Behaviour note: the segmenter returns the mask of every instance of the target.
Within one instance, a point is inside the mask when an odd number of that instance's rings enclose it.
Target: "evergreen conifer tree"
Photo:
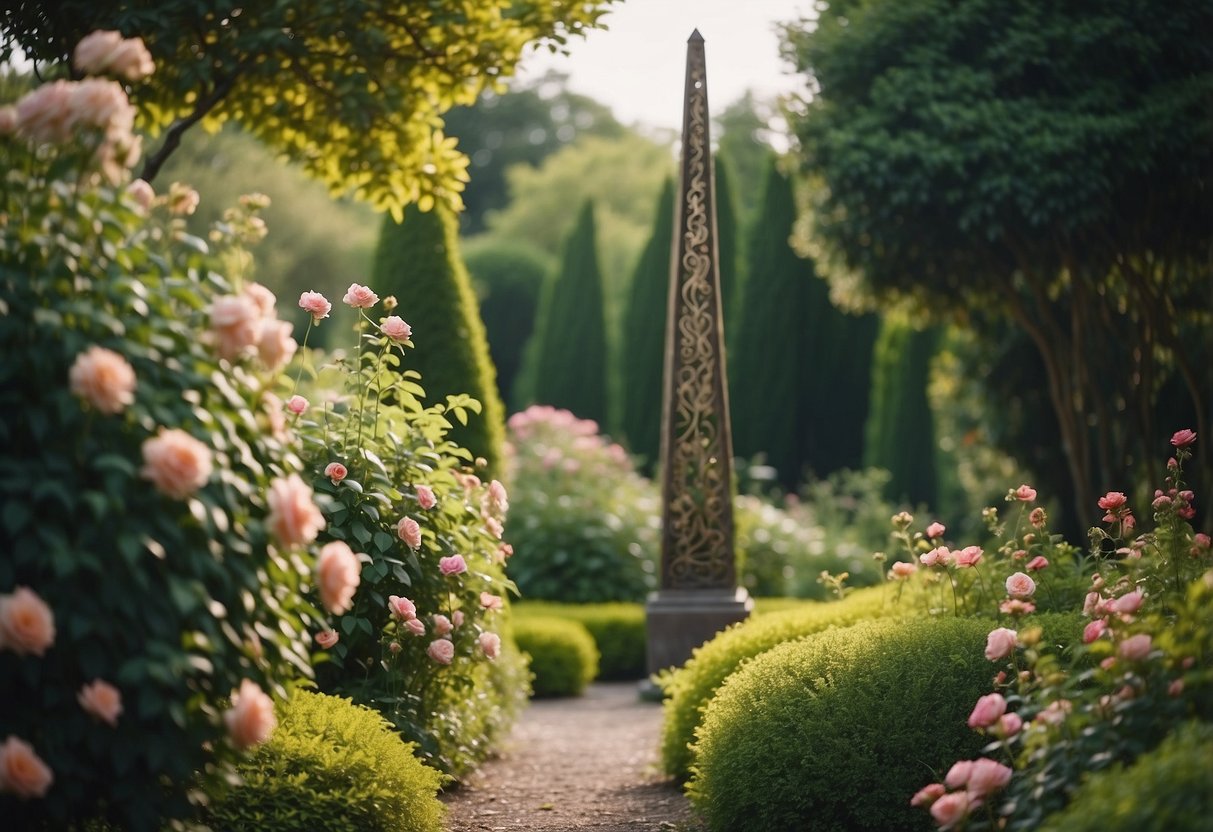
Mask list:
[[[579,213],[577,221],[566,242],[560,271],[545,287],[541,298],[539,322],[528,378],[532,401],[568,409],[579,417],[604,423],[607,415],[607,351],[603,287],[597,252],[593,202],[587,199]]]
[[[643,250],[632,279],[628,305],[624,313],[622,351],[622,432],[631,451],[642,458],[642,467],[651,471],[658,458],[662,409],[663,379],[674,205],[674,183],[667,177],[659,195],[652,233]]]
[[[400,224],[386,214],[374,258],[371,285],[382,299],[393,295],[398,302],[396,313],[412,326],[414,348],[406,353],[406,367],[421,372],[427,403],[444,402],[447,395],[466,393],[481,402],[482,413],[470,415],[466,427],[455,421],[452,438],[475,455],[487,459],[490,475],[498,472],[504,438],[504,409],[496,388],[495,371],[490,358],[483,324],[479,316],[477,301],[458,247],[458,222],[452,212],[440,204],[428,213],[409,208]]]
[[[730,336],[735,332],[735,316],[738,310],[738,299],[743,276],[741,268],[743,261],[738,245],[739,241],[736,203],[731,182],[730,166],[721,154],[717,154],[714,164],[718,251],[721,298],[721,313],[723,317],[726,342],[726,355]]]

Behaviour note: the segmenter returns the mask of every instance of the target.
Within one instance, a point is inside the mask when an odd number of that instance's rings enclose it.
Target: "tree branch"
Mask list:
[[[166,132],[164,143],[155,153],[147,158],[139,178],[151,183],[169,156],[179,147],[182,134],[203,118],[220,103],[232,89],[239,74],[239,69],[233,75],[220,77],[209,95],[199,99],[190,115],[174,122]]]

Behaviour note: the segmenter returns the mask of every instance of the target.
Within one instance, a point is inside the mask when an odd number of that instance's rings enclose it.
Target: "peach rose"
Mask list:
[[[253,282],[245,287],[243,294],[253,301],[261,315],[265,317],[275,316],[276,297],[272,291],[259,283]]]
[[[351,608],[355,591],[360,583],[361,562],[347,544],[341,541],[334,541],[327,544],[321,549],[316,568],[316,580],[323,605],[330,613],[340,615]]]
[[[71,124],[95,128],[103,132],[109,141],[120,142],[129,136],[134,123],[135,111],[121,85],[114,81],[92,78],[87,78],[74,85],[67,103]]]
[[[501,647],[501,639],[497,634],[490,632],[485,632],[480,634],[478,639],[480,646],[488,659],[494,660],[499,656]]]
[[[507,492],[504,486],[497,480],[492,480],[489,485],[486,493],[485,506],[488,514],[495,517],[502,518],[508,511],[509,505]]]
[[[1034,594],[1036,587],[1035,583],[1031,577],[1022,572],[1016,572],[1007,578],[1005,584],[1006,591],[1012,598],[1019,599],[1024,599],[1029,598]]]
[[[72,126],[69,106],[74,84],[64,80],[56,81],[41,85],[21,98],[16,106],[18,133],[39,142],[62,144],[70,139]]]
[[[153,74],[155,67],[151,56],[141,38],[124,39],[119,32],[99,30],[86,35],[77,45],[73,53],[73,64],[81,73],[94,75],[110,74],[130,82],[139,81]]]
[[[943,536],[946,531],[944,524],[937,522],[932,522],[927,528],[925,533],[928,539],[935,539]]]
[[[184,216],[192,215],[200,203],[200,197],[196,190],[181,182],[174,182],[170,186],[167,202],[169,210],[173,215]]]
[[[260,326],[260,333],[257,347],[260,360],[270,372],[277,372],[290,361],[299,346],[290,334],[293,328],[292,323],[271,319],[263,319]]]
[[[331,311],[331,303],[320,293],[312,291],[301,293],[298,306],[312,316],[313,324],[317,324],[323,319],[328,317]]]
[[[216,298],[212,304],[210,311],[211,330],[217,353],[222,357],[230,360],[234,359],[247,349],[257,345],[261,337],[261,314],[256,302],[253,298],[243,295],[227,295]]]
[[[454,655],[454,646],[451,641],[444,639],[439,639],[432,642],[427,649],[427,655],[434,661],[441,664],[448,665],[452,662]]]
[[[375,305],[379,299],[377,295],[369,288],[360,284],[352,283],[343,298],[343,302],[354,308],[369,308]]]
[[[896,579],[906,579],[917,571],[917,565],[911,563],[898,561],[893,563],[890,572],[891,576]]]
[[[276,720],[272,699],[249,679],[243,679],[238,691],[234,689],[231,696],[231,707],[223,716],[233,744],[239,749],[245,749],[266,742],[276,726]]]
[[[339,640],[339,634],[333,630],[324,630],[316,633],[314,637],[315,642],[323,649],[328,649],[334,646]]]
[[[412,331],[410,325],[398,316],[393,315],[386,318],[380,326],[381,332],[390,339],[397,342],[404,342],[410,339]]]
[[[989,633],[985,653],[988,660],[997,661],[1005,658],[1013,654],[1017,645],[1017,631],[1007,628],[997,628]]]
[[[137,384],[134,370],[123,356],[113,351],[94,345],[84,352],[78,354],[69,372],[70,392],[86,401],[100,412],[110,414],[117,414],[134,402],[134,392]]]
[[[348,469],[342,463],[334,461],[329,463],[324,470],[324,475],[329,478],[333,485],[337,485],[347,477],[348,473]]]
[[[77,695],[77,699],[82,708],[92,716],[107,723],[111,726],[115,726],[118,718],[123,711],[122,698],[118,689],[106,682],[98,679],[89,684],[84,685]]]
[[[135,179],[127,186],[126,190],[127,194],[131,196],[140,209],[145,212],[150,209],[155,199],[155,193],[153,188],[146,180],[140,179]]]
[[[976,566],[981,560],[983,556],[983,550],[977,546],[969,546],[954,553],[955,564],[959,567],[969,567]]]
[[[14,736],[9,736],[0,746],[0,793],[11,793],[23,799],[44,797],[53,783],[53,772],[38,756],[29,744]]]
[[[288,546],[304,545],[313,542],[326,523],[322,514],[313,501],[313,491],[295,473],[284,479],[276,479],[271,483],[267,500],[270,509],[267,521],[270,530],[281,543]]]
[[[489,517],[485,518],[485,528],[492,536],[499,540],[503,539],[504,528],[501,522],[494,517]]]
[[[152,482],[160,491],[175,499],[185,499],[207,483],[212,471],[211,451],[209,447],[183,430],[162,428],[157,436],[145,440],[142,446],[144,466],[141,470],[141,475]]]
[[[950,550],[945,546],[939,546],[920,556],[920,561],[923,566],[949,566],[952,562],[953,556]]]
[[[408,517],[404,517],[397,523],[397,531],[398,537],[412,549],[418,549],[421,544],[421,530],[419,524],[413,519]]]
[[[0,649],[8,649],[19,655],[32,655],[41,656],[53,645],[56,634],[53,611],[35,592],[24,586],[17,586],[11,595],[0,595]]]

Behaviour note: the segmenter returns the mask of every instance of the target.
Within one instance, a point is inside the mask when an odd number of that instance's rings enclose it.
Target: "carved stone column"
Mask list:
[[[666,341],[661,450],[663,478],[663,526],[661,587],[647,602],[649,673],[684,663],[693,650],[732,623],[746,618],[754,604],[744,589],[737,587],[733,552],[732,453],[724,351],[713,171],[710,144],[704,42],[697,29],[688,40],[681,169],[672,250]]]

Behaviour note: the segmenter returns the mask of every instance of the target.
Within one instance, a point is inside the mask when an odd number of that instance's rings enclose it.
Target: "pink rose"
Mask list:
[[[955,563],[957,567],[970,567],[975,566],[981,561],[983,554],[983,550],[977,546],[969,546],[954,553]]]
[[[439,639],[432,642],[427,649],[427,655],[434,661],[446,665],[450,664],[454,656],[454,646],[451,641],[444,639]]]
[[[418,523],[410,517],[404,517],[397,523],[397,533],[399,538],[410,548],[415,550],[419,548],[421,544],[421,529]]]
[[[952,560],[952,554],[946,546],[940,546],[920,556],[920,562],[925,566],[946,566],[951,564]]]
[[[462,555],[457,554],[453,556],[440,558],[439,565],[441,573],[445,576],[458,575],[467,571],[467,565],[465,560]]]
[[[54,643],[56,632],[52,610],[35,592],[24,586],[16,586],[12,594],[0,596],[0,649],[8,649],[19,655],[31,655],[42,656]]]
[[[348,469],[340,462],[335,461],[329,463],[324,470],[324,475],[330,479],[333,485],[337,485],[347,477],[348,473]]]
[[[243,292],[256,306],[260,314],[264,317],[270,317],[275,315],[276,297],[272,291],[259,283],[254,282],[247,285]]]
[[[416,606],[410,599],[394,595],[389,596],[387,605],[390,613],[395,618],[400,621],[407,621],[416,618]]]
[[[402,649],[401,644],[398,642],[392,641],[388,646],[389,651],[394,655],[400,653]]]
[[[492,516],[485,518],[485,528],[493,537],[499,540],[503,539],[504,528],[501,522]]]
[[[997,628],[988,634],[985,655],[989,661],[996,661],[1006,658],[1014,653],[1017,646],[1017,631],[1006,628]]]
[[[146,180],[140,179],[134,179],[126,188],[126,192],[135,202],[143,212],[149,211],[155,199],[155,193],[153,188]]]
[[[1007,578],[1005,584],[1006,591],[1012,598],[1021,599],[1025,599],[1029,598],[1034,594],[1036,587],[1035,583],[1031,577],[1022,572],[1016,572]]]
[[[499,596],[486,592],[480,592],[480,602],[483,608],[487,610],[499,610],[503,609],[503,599]]]
[[[1014,492],[1014,499],[1025,502],[1030,502],[1035,500],[1037,496],[1037,490],[1026,484],[1021,484]]]
[[[1083,607],[1083,614],[1087,616],[1091,616],[1096,613],[1103,601],[1103,599],[1099,592],[1091,591],[1085,597]]]
[[[223,716],[233,744],[239,749],[245,749],[266,742],[277,724],[272,700],[255,683],[248,679],[243,679],[238,690],[233,690],[231,697],[231,707]]]
[[[1034,604],[1028,601],[1017,599],[1007,599],[1001,603],[999,609],[1003,614],[1015,616],[1021,616],[1031,614],[1036,609]]]
[[[297,305],[312,316],[313,324],[317,324],[323,319],[328,317],[332,308],[331,304],[323,294],[312,291],[308,291],[301,294]]]
[[[1019,733],[1023,725],[1023,720],[1017,713],[1007,713],[1000,718],[997,729],[998,734],[1004,738],[1008,738]]]
[[[996,724],[1006,711],[1007,705],[1005,698],[1000,693],[991,693],[979,699],[969,717],[967,725],[971,728],[986,728]]]
[[[344,613],[352,607],[354,594],[360,582],[361,562],[347,544],[341,541],[333,541],[322,547],[316,566],[316,580],[324,607],[331,613],[337,615]]]
[[[1044,509],[1040,507],[1035,507],[1029,515],[1029,521],[1032,526],[1037,529],[1043,529],[1047,522],[1047,515]]]
[[[452,631],[453,627],[452,622],[444,615],[438,614],[433,616],[432,623],[434,633],[439,636],[444,636],[448,634]]]
[[[1005,787],[1012,776],[1012,769],[1007,766],[987,758],[980,758],[974,762],[967,784],[967,789],[971,797],[983,798]]]
[[[1108,629],[1106,621],[1102,619],[1097,619],[1090,622],[1084,627],[1082,639],[1084,644],[1088,644],[1092,643],[1101,637]]]
[[[1146,659],[1149,655],[1152,645],[1152,637],[1147,634],[1137,634],[1126,639],[1118,646],[1118,654],[1123,658],[1129,661],[1138,661]]]
[[[84,685],[77,695],[77,699],[82,708],[90,715],[114,727],[123,710],[122,697],[117,688],[102,680],[95,680],[91,683]]]
[[[369,308],[378,303],[379,298],[372,290],[365,286],[354,283],[351,284],[343,298],[343,302],[354,308]]]
[[[1124,614],[1132,614],[1137,612],[1140,608],[1143,602],[1144,598],[1142,590],[1140,588],[1124,595],[1112,602],[1112,610],[1117,613]]]
[[[404,626],[415,636],[419,637],[425,635],[426,629],[425,624],[419,619],[413,618],[404,622]]]
[[[480,634],[479,639],[479,643],[487,658],[494,660],[498,657],[501,647],[501,639],[497,634],[490,632],[485,632]]]
[[[1128,500],[1123,492],[1109,492],[1098,500],[1098,508],[1111,512],[1124,507]]]
[[[258,354],[261,361],[270,372],[277,372],[290,361],[299,346],[290,334],[293,327],[292,323],[271,319],[263,319],[260,328],[260,336],[257,344]]]
[[[90,33],[80,40],[73,52],[73,64],[82,74],[95,75],[109,74],[135,83],[154,73],[155,65],[141,38],[124,39],[118,31],[99,30]]]
[[[463,625],[465,618],[464,613],[460,610],[453,611],[452,618],[453,626],[457,628]]]
[[[386,318],[382,323],[380,327],[381,332],[390,339],[399,343],[407,341],[411,338],[412,331],[410,325],[398,316],[393,315]]]
[[[214,340],[216,351],[222,358],[233,360],[247,349],[257,345],[261,336],[261,313],[254,299],[246,295],[227,295],[216,298],[211,305],[210,314],[211,330]]]
[[[1189,429],[1182,429],[1174,433],[1170,441],[1173,446],[1177,448],[1184,448],[1194,443],[1196,439],[1196,433]]]
[[[62,144],[70,138],[72,125],[69,104],[75,84],[64,80],[43,84],[21,98],[16,105],[18,129],[21,134],[39,142]]]
[[[288,477],[276,479],[271,483],[267,499],[269,514],[266,521],[272,533],[282,545],[291,546],[306,545],[315,540],[320,530],[325,527],[325,521],[321,512],[314,502],[312,489],[295,473]]]
[[[1030,571],[1039,571],[1049,567],[1049,562],[1044,556],[1036,556],[1026,564],[1026,568]]]
[[[424,485],[418,485],[415,490],[419,504],[423,510],[427,510],[434,507],[437,502],[433,491],[431,487]]]
[[[300,415],[307,410],[309,403],[307,399],[300,395],[292,395],[285,405],[287,409],[296,415]]]
[[[914,794],[910,802],[912,806],[929,806],[932,804],[946,793],[946,789],[944,785],[940,783],[933,783],[924,787]]]
[[[78,354],[69,372],[70,392],[86,401],[100,412],[110,414],[117,414],[134,402],[134,391],[136,387],[136,378],[133,368],[122,355],[94,344],[85,352]]]
[[[0,746],[0,792],[13,794],[22,799],[40,798],[45,796],[53,782],[53,772],[38,756],[29,744],[14,736],[8,736]]]
[[[328,649],[334,646],[339,640],[339,634],[335,631],[330,629],[317,632],[314,637],[315,642],[323,649]]]
[[[73,86],[67,102],[69,123],[98,130],[105,134],[106,141],[128,141],[134,122],[135,111],[121,85],[117,82],[95,78],[86,78]]]
[[[487,489],[484,508],[487,514],[499,518],[503,517],[508,510],[509,506],[506,488],[497,480],[492,480]]]
[[[932,522],[927,528],[925,533],[928,539],[935,539],[941,537],[946,532],[946,528],[942,523],[936,522]]]
[[[941,796],[930,805],[930,813],[941,828],[946,829],[951,827],[963,820],[972,808],[970,798],[966,792],[954,792]]]
[[[891,568],[891,574],[898,579],[904,579],[917,572],[917,566],[911,563],[898,561],[894,563]]]
[[[212,471],[212,455],[209,447],[183,430],[162,428],[157,435],[144,441],[142,447],[144,465],[140,472],[142,476],[152,482],[158,490],[175,499],[185,499],[207,483]]]
[[[1063,722],[1068,714],[1072,711],[1073,707],[1071,702],[1063,699],[1052,702],[1044,709],[1037,714],[1036,720],[1051,725],[1057,725]]]

